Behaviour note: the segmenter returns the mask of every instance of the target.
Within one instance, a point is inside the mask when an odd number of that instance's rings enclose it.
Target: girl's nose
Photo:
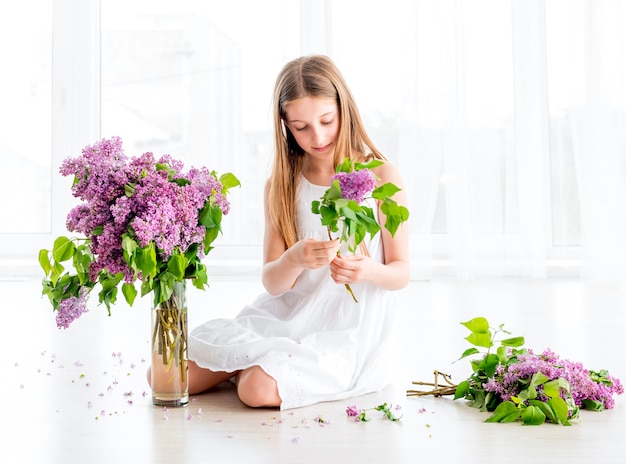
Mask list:
[[[318,126],[313,126],[312,130],[313,142],[316,144],[322,143],[324,139],[323,132],[322,128]]]

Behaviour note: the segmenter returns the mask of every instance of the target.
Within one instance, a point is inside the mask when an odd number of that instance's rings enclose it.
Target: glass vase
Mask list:
[[[157,406],[173,407],[186,406],[189,398],[188,387],[188,363],[186,286],[184,281],[175,283],[171,297],[152,310],[151,324],[152,328],[151,345],[152,349],[151,366],[151,383],[153,404]]]

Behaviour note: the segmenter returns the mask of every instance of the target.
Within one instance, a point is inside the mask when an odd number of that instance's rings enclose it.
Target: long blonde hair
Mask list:
[[[361,162],[370,157],[385,160],[384,156],[376,149],[365,130],[355,101],[342,75],[331,59],[322,55],[314,55],[299,58],[289,62],[283,68],[277,78],[274,91],[274,134],[275,154],[273,166],[268,186],[268,211],[271,222],[281,235],[287,247],[292,246],[298,239],[295,202],[295,198],[305,154],[284,122],[286,117],[285,108],[288,103],[294,100],[306,97],[315,97],[335,100],[339,109],[340,123],[334,158],[335,167],[346,157]]]

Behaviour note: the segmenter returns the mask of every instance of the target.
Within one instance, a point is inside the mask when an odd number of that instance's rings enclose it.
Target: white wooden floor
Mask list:
[[[148,357],[149,301],[141,301],[132,308],[119,304],[109,319],[103,307],[95,307],[67,331],[57,330],[48,303],[40,297],[39,280],[0,281],[2,300],[2,355],[0,463],[114,463],[205,462],[304,463],[367,462],[412,463],[426,461],[479,463],[528,462],[625,463],[626,397],[618,396],[615,409],[599,413],[583,411],[581,421],[570,428],[548,424],[537,427],[483,423],[486,415],[450,398],[406,398],[412,380],[431,380],[434,368],[452,374],[457,382],[471,374],[468,361],[451,364],[469,345],[463,339],[467,331],[458,323],[482,314],[494,325],[502,323],[516,335],[525,335],[528,347],[538,350],[549,347],[565,358],[582,362],[587,368],[606,369],[626,382],[626,364],[623,357],[626,328],[626,289],[622,286],[589,285],[576,280],[492,280],[461,283],[451,281],[413,282],[402,292],[401,323],[396,381],[385,391],[352,399],[286,411],[249,409],[240,404],[232,387],[226,386],[215,392],[193,397],[186,408],[165,410],[153,407],[145,378]],[[190,289],[190,326],[208,318],[232,315],[261,290],[258,281],[213,281],[207,293]],[[395,424],[372,411],[370,423],[355,423],[344,414],[348,405],[366,408],[391,402],[403,419]]]

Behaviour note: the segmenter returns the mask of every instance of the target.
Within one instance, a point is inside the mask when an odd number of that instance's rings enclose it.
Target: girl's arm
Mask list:
[[[268,186],[266,186],[264,199],[265,225],[264,242],[263,246],[264,254],[264,263],[262,273],[262,282],[269,294],[276,295],[289,290],[304,268],[315,269],[329,264],[336,255],[339,247],[339,240],[321,241],[313,239],[304,239],[299,241],[291,247],[287,248],[281,236],[274,226],[269,218],[268,209]]]
[[[379,222],[381,226],[381,236],[383,247],[383,263],[379,263],[366,256],[358,255],[353,255],[337,257],[331,264],[331,276],[336,283],[346,284],[361,282],[370,282],[381,288],[389,290],[397,290],[406,286],[410,277],[409,254],[409,238],[408,223],[402,223],[392,238],[388,230],[384,228],[385,216],[379,208]],[[407,201],[401,176],[397,168],[388,162],[375,169],[376,174],[380,179],[380,185],[390,182],[402,189],[394,195],[394,199],[400,206],[406,206]]]

